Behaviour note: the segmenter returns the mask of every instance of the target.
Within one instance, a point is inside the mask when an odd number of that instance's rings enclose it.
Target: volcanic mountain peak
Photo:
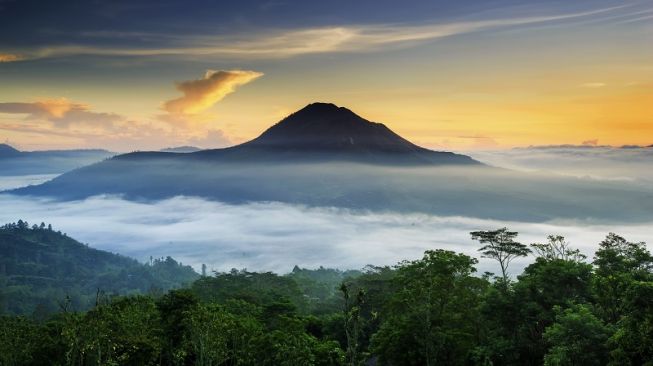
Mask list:
[[[327,103],[313,103],[292,114],[270,128],[257,138],[245,144],[249,147],[265,147],[288,148],[307,150],[325,150],[352,151],[371,150],[390,153],[416,151],[423,149],[400,137],[382,124],[368,121],[346,108]]]

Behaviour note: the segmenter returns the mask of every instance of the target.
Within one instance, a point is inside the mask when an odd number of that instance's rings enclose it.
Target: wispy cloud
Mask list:
[[[82,45],[52,46],[25,52],[27,58],[34,59],[83,55],[106,56],[217,56],[225,58],[250,59],[279,58],[309,54],[335,52],[355,52],[375,50],[392,46],[430,41],[461,34],[518,26],[565,21],[607,13],[624,7],[620,6],[587,11],[547,16],[539,16],[429,24],[417,26],[393,24],[337,26],[287,30],[268,30],[244,36],[191,36],[171,43],[185,45],[177,46],[130,48],[117,48]]]
[[[71,101],[65,98],[56,98],[54,99],[45,99],[34,102],[18,102],[0,103],[0,113],[11,114],[20,114],[25,115],[27,120],[46,120],[58,126],[76,126],[80,127],[89,126],[112,126],[117,122],[125,118],[113,113],[102,113],[91,111],[88,105]]]
[[[581,87],[586,88],[601,88],[607,85],[606,83],[600,82],[588,82],[580,85]]]
[[[0,53],[0,63],[13,62],[19,61],[23,59],[20,55],[14,54]]]
[[[32,137],[37,136],[42,139],[56,137],[72,141],[78,146],[107,148],[116,151],[131,151],[137,149],[158,149],[165,146],[173,146],[179,144],[192,144],[206,148],[223,147],[232,144],[226,135],[214,126],[210,126],[211,116],[184,115],[183,112],[199,110],[220,99],[245,81],[234,80],[223,76],[222,78],[208,79],[206,86],[201,82],[205,79],[181,83],[180,88],[186,91],[186,96],[167,103],[170,110],[181,114],[170,114],[165,118],[146,120],[134,119],[112,112],[97,112],[88,104],[61,98],[43,99],[31,102],[0,102],[0,131],[6,131]],[[190,123],[188,119],[194,118]]]

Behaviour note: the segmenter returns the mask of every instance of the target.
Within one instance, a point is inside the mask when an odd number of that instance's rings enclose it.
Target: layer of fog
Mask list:
[[[58,175],[56,174],[36,174],[34,175],[27,175],[5,176],[0,175],[0,191],[13,189],[27,186],[40,184],[52,179]]]
[[[529,222],[543,222],[558,219],[599,220],[606,222],[641,223],[653,221],[653,185],[629,182],[583,179],[536,173],[525,173],[479,166],[466,167],[452,166],[406,166],[334,162],[309,162],[278,158],[265,161],[248,156],[241,162],[226,162],[227,157],[206,159],[188,154],[144,154],[109,160],[62,175],[43,185],[20,190],[19,194],[58,198],[62,200],[78,200],[102,194],[116,194],[134,200],[158,200],[181,196],[195,196],[235,204],[245,204],[249,202],[271,201],[320,207],[336,207],[408,213],[417,212],[440,216],[458,216]]]
[[[605,180],[638,181],[650,184],[653,180],[653,170],[651,166],[653,159],[653,148],[644,148],[632,147],[620,148],[600,146],[553,146],[549,147],[543,146],[541,147],[519,148],[507,150],[485,151],[477,151],[467,152],[467,154],[478,160],[491,165],[512,169],[526,171],[545,171],[559,174]]]
[[[31,224],[43,221],[93,247],[133,257],[145,262],[150,257],[171,256],[198,269],[204,262],[209,268],[222,271],[237,268],[262,271],[288,272],[294,265],[311,268],[323,266],[345,269],[362,267],[368,264],[391,265],[401,260],[420,258],[424,250],[437,248],[454,250],[478,257],[477,244],[470,239],[469,231],[493,229],[507,226],[521,233],[520,239],[525,243],[544,241],[548,234],[564,234],[574,246],[591,255],[608,232],[618,232],[633,241],[650,241],[653,223],[633,225],[604,225],[568,222],[524,223],[418,214],[377,213],[331,208],[309,208],[305,206],[269,202],[233,205],[196,198],[178,197],[151,203],[128,201],[117,197],[99,196],[80,201],[60,202],[42,199],[6,195],[0,195],[0,222],[4,223],[24,219]],[[478,271],[498,271],[493,262],[481,258]],[[532,258],[515,261],[512,271],[516,275]]]

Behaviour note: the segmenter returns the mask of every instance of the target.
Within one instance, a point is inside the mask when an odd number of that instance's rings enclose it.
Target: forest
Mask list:
[[[615,233],[607,234],[591,259],[584,256],[561,236],[551,235],[543,243],[520,244],[518,233],[505,228],[470,233],[478,243],[479,255],[496,262],[496,273],[476,273],[477,259],[461,253],[437,249],[426,251],[421,259],[403,261],[393,266],[369,266],[359,271],[296,268],[284,275],[237,270],[205,274],[183,286],[166,291],[143,291],[122,296],[98,291],[89,310],[82,310],[68,297],[56,299],[59,309],[45,316],[7,314],[0,317],[0,365],[424,365],[653,365],[653,257],[644,243],[631,242]],[[510,264],[516,257],[533,256],[534,260],[519,274],[512,274]],[[49,228],[9,227],[2,230],[29,230],[33,236]]]
[[[95,304],[98,297],[118,294],[159,293],[188,284],[200,277],[190,266],[183,265],[170,258],[151,258],[149,263],[143,264],[131,258],[95,249],[81,243],[44,223],[31,225],[21,219],[17,222],[0,226],[0,312],[17,315],[29,314],[39,319],[60,310],[62,301],[67,301],[73,310],[87,310]]]

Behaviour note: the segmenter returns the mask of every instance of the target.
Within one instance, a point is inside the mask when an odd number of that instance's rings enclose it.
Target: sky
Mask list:
[[[424,0],[398,2],[389,0],[331,1],[273,0],[256,1],[160,0],[60,0],[0,0],[0,139],[24,150],[102,148],[114,151],[150,150],[173,146],[223,147],[250,140],[285,116],[313,101],[331,102],[348,107],[365,118],[384,123],[407,139],[429,148],[460,151],[498,149],[534,145],[653,145],[653,5],[653,1],[579,1],[533,0],[454,1]]]

